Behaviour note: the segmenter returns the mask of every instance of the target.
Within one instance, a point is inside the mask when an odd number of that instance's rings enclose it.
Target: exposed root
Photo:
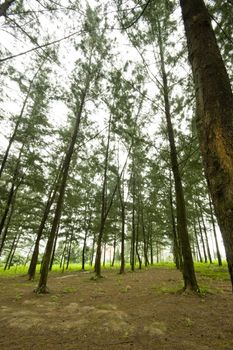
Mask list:
[[[48,286],[43,285],[40,287],[36,287],[38,288],[34,289],[34,293],[39,294],[46,294],[50,293],[48,288],[46,287]]]

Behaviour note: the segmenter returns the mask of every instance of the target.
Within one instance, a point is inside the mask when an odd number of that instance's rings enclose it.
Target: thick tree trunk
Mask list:
[[[215,36],[207,9],[203,0],[180,0],[189,53],[189,57],[192,67],[196,93],[197,113],[197,124],[206,177],[207,177],[208,185],[213,202],[217,218],[222,235],[225,248],[229,271],[233,290],[233,97],[229,78],[217,44]]]
[[[165,67],[163,42],[159,22],[158,23],[158,40],[160,52],[160,60],[163,83],[163,90],[164,100],[165,114],[167,125],[167,129],[170,147],[170,153],[171,165],[174,178],[175,186],[176,199],[177,213],[177,231],[181,248],[183,263],[183,269],[182,269],[184,284],[184,289],[190,289],[196,292],[200,291],[199,290],[196,279],[189,238],[187,227],[186,209],[185,204],[183,189],[179,168],[176,148],[173,128],[171,120],[170,106],[169,95],[169,89],[167,79],[167,75]]]

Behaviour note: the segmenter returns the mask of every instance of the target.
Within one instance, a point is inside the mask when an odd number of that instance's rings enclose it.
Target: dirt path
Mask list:
[[[231,292],[229,282],[213,281],[207,278],[199,278],[199,284],[208,286],[212,293],[201,298],[189,294],[181,295],[174,292],[182,285],[181,274],[175,270],[161,269],[150,269],[141,272],[129,273],[123,276],[117,275],[115,271],[107,271],[103,273],[106,277],[97,282],[90,280],[91,274],[80,272],[62,275],[54,274],[49,279],[51,294],[43,295],[37,295],[31,292],[37,283],[26,281],[25,277],[0,278],[0,350],[19,350],[87,350],[124,350],[128,349],[139,350],[233,350],[233,296]]]

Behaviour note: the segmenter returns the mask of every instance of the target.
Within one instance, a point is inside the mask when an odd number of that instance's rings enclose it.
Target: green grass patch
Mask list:
[[[164,283],[166,282],[160,284],[156,284],[151,287],[156,293],[157,294],[175,294],[180,292],[183,287],[183,283],[181,282],[176,282],[178,283],[169,284],[168,282]]]
[[[77,292],[77,288],[71,287],[67,287],[63,288],[62,292],[65,293],[73,293]]]
[[[210,278],[214,280],[218,280],[229,281],[229,276],[227,264],[226,262],[223,262],[223,265],[219,267],[217,263],[210,264],[200,263],[195,263],[195,271],[201,275],[201,276]]]

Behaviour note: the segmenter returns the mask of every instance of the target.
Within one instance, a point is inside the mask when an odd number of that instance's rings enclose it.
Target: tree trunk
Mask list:
[[[145,229],[144,218],[143,207],[141,207],[141,222],[142,226],[143,242],[144,254],[145,266],[148,266],[149,265],[148,252],[148,237],[146,237],[146,233]]]
[[[21,235],[21,233],[17,234],[16,234],[14,238],[11,246],[10,251],[7,258],[4,268],[4,270],[9,269],[10,269],[13,259],[18,243]]]
[[[135,240],[136,236],[135,219],[135,182],[134,167],[134,163],[133,166],[133,189],[132,187],[133,195],[132,213],[132,229],[131,244],[130,259],[131,271],[134,271],[135,269]]]
[[[207,9],[203,0],[180,0],[189,53],[189,57],[192,67],[194,81],[196,93],[197,128],[198,130],[205,171],[210,192],[213,202],[217,219],[220,227],[223,239],[233,291],[233,141],[233,97],[229,78],[217,44],[214,32],[211,26],[211,21]]]
[[[116,233],[115,233],[113,245],[113,255],[112,259],[111,266],[114,267],[115,260],[116,248],[117,241],[116,240]]]
[[[67,256],[66,269],[67,270],[69,266],[70,262],[71,251],[73,238],[73,233],[72,233],[69,244],[68,252]]]
[[[124,192],[124,179],[122,182],[122,188],[121,190],[120,178],[119,180],[118,190],[119,192],[119,196],[121,207],[121,259],[120,274],[124,274],[125,272],[125,211]]]
[[[186,209],[185,204],[183,189],[179,167],[178,162],[173,128],[171,120],[170,106],[169,95],[169,89],[167,81],[167,75],[165,67],[163,42],[159,22],[158,23],[158,39],[160,54],[160,60],[163,83],[163,92],[164,98],[165,114],[167,125],[167,129],[170,147],[170,153],[171,165],[174,178],[175,186],[176,199],[177,213],[177,229],[179,240],[181,247],[182,256],[183,262],[183,269],[182,269],[184,284],[184,290],[188,288],[189,289],[198,292],[199,290],[195,274],[193,261],[187,227]]]
[[[14,208],[16,199],[16,194],[19,186],[15,187],[14,196],[11,202],[11,205],[9,214],[7,218],[7,220],[5,224],[4,229],[2,232],[2,236],[0,238],[0,257],[4,246],[7,235],[11,220],[12,216],[14,212]]]
[[[106,261],[106,243],[104,243],[104,248],[103,261],[103,267],[105,267]]]
[[[61,175],[61,168],[50,191],[42,218],[38,230],[34,248],[30,264],[28,271],[28,276],[29,280],[34,279],[35,275],[39,252],[39,246],[40,242],[46,222],[52,205],[55,199],[56,194],[58,189],[58,185],[59,179]],[[49,270],[51,270],[50,267]]]
[[[222,266],[222,261],[220,252],[218,243],[216,230],[214,217],[213,212],[213,210],[211,200],[209,195],[208,194],[209,204],[210,212],[212,225],[213,229],[214,236],[216,248],[216,252],[218,261],[218,265],[221,266]]]
[[[150,232],[149,236],[150,244],[150,264],[152,265],[154,264],[153,255],[153,239],[152,228],[152,224],[150,221],[150,227],[149,225],[150,229],[149,232]]]
[[[93,266],[94,255],[95,249],[96,238],[96,234],[94,233],[92,245],[91,256],[90,262],[90,266]]]
[[[198,238],[196,227],[195,223],[194,221],[193,229],[194,227],[194,232],[196,244],[199,258],[199,260],[202,264],[203,260],[201,254],[199,243]]]
[[[139,270],[143,269],[142,268],[142,262],[139,251],[138,247],[139,245],[139,217],[137,217],[136,233],[136,248],[135,246],[136,254],[138,259],[139,265]]]
[[[83,242],[82,257],[82,271],[85,271],[85,258],[86,248],[86,244],[88,232],[87,228],[85,231],[85,234]]]
[[[0,169],[0,179],[1,177],[3,172],[6,164],[11,147],[14,141],[18,131],[18,129],[20,125],[28,99],[29,99],[32,86],[35,79],[41,69],[44,62],[43,62],[38,69],[30,82],[27,93],[26,94],[20,113],[15,124],[13,132],[9,140],[9,142],[3,158],[2,163]]]
[[[49,267],[49,271],[52,271],[52,269],[54,261],[56,249],[57,242],[58,236],[60,225],[58,225],[56,233],[54,242],[53,246],[52,255],[50,261]]]
[[[206,243],[207,251],[208,256],[210,264],[212,264],[212,259],[211,255],[210,250],[208,239],[207,231],[204,219],[202,209],[201,211],[201,215],[202,223],[204,231]]]
[[[86,79],[85,87],[82,92],[79,108],[77,112],[74,128],[72,135],[71,140],[65,155],[60,186],[59,187],[57,203],[55,210],[55,213],[53,221],[52,226],[48,239],[45,252],[43,259],[43,263],[39,282],[38,286],[35,291],[38,293],[47,293],[47,282],[49,267],[54,241],[58,225],[59,225],[63,204],[65,191],[68,177],[70,164],[72,156],[74,151],[75,145],[78,135],[79,127],[84,106],[85,100],[89,85],[89,75]]]
[[[100,225],[99,234],[97,240],[97,246],[95,264],[95,273],[97,278],[101,277],[101,249],[103,236],[104,232],[105,222],[107,217],[106,212],[107,214],[107,200],[106,196],[107,186],[107,172],[108,168],[109,152],[110,145],[111,127],[111,113],[109,119],[108,132],[107,143],[106,148],[104,166],[104,171],[103,182],[101,200],[101,214]]]
[[[20,167],[21,158],[24,146],[24,143],[21,147],[20,152],[18,156],[17,162],[15,167],[13,176],[10,190],[8,196],[6,206],[1,219],[0,224],[0,237],[2,234],[6,219],[13,201],[15,191],[18,187],[16,184],[16,183],[19,179],[18,178]]]
[[[172,185],[171,177],[171,173],[170,171],[169,177],[170,181],[169,194],[169,198],[171,215],[171,219],[173,238],[173,245],[174,259],[176,267],[176,268],[180,270],[182,267],[180,249],[177,234],[175,219],[173,204]]]
[[[203,251],[204,257],[204,262],[207,263],[208,261],[205,247],[205,243],[204,241],[202,229],[199,215],[198,217],[198,225],[201,239]]]

